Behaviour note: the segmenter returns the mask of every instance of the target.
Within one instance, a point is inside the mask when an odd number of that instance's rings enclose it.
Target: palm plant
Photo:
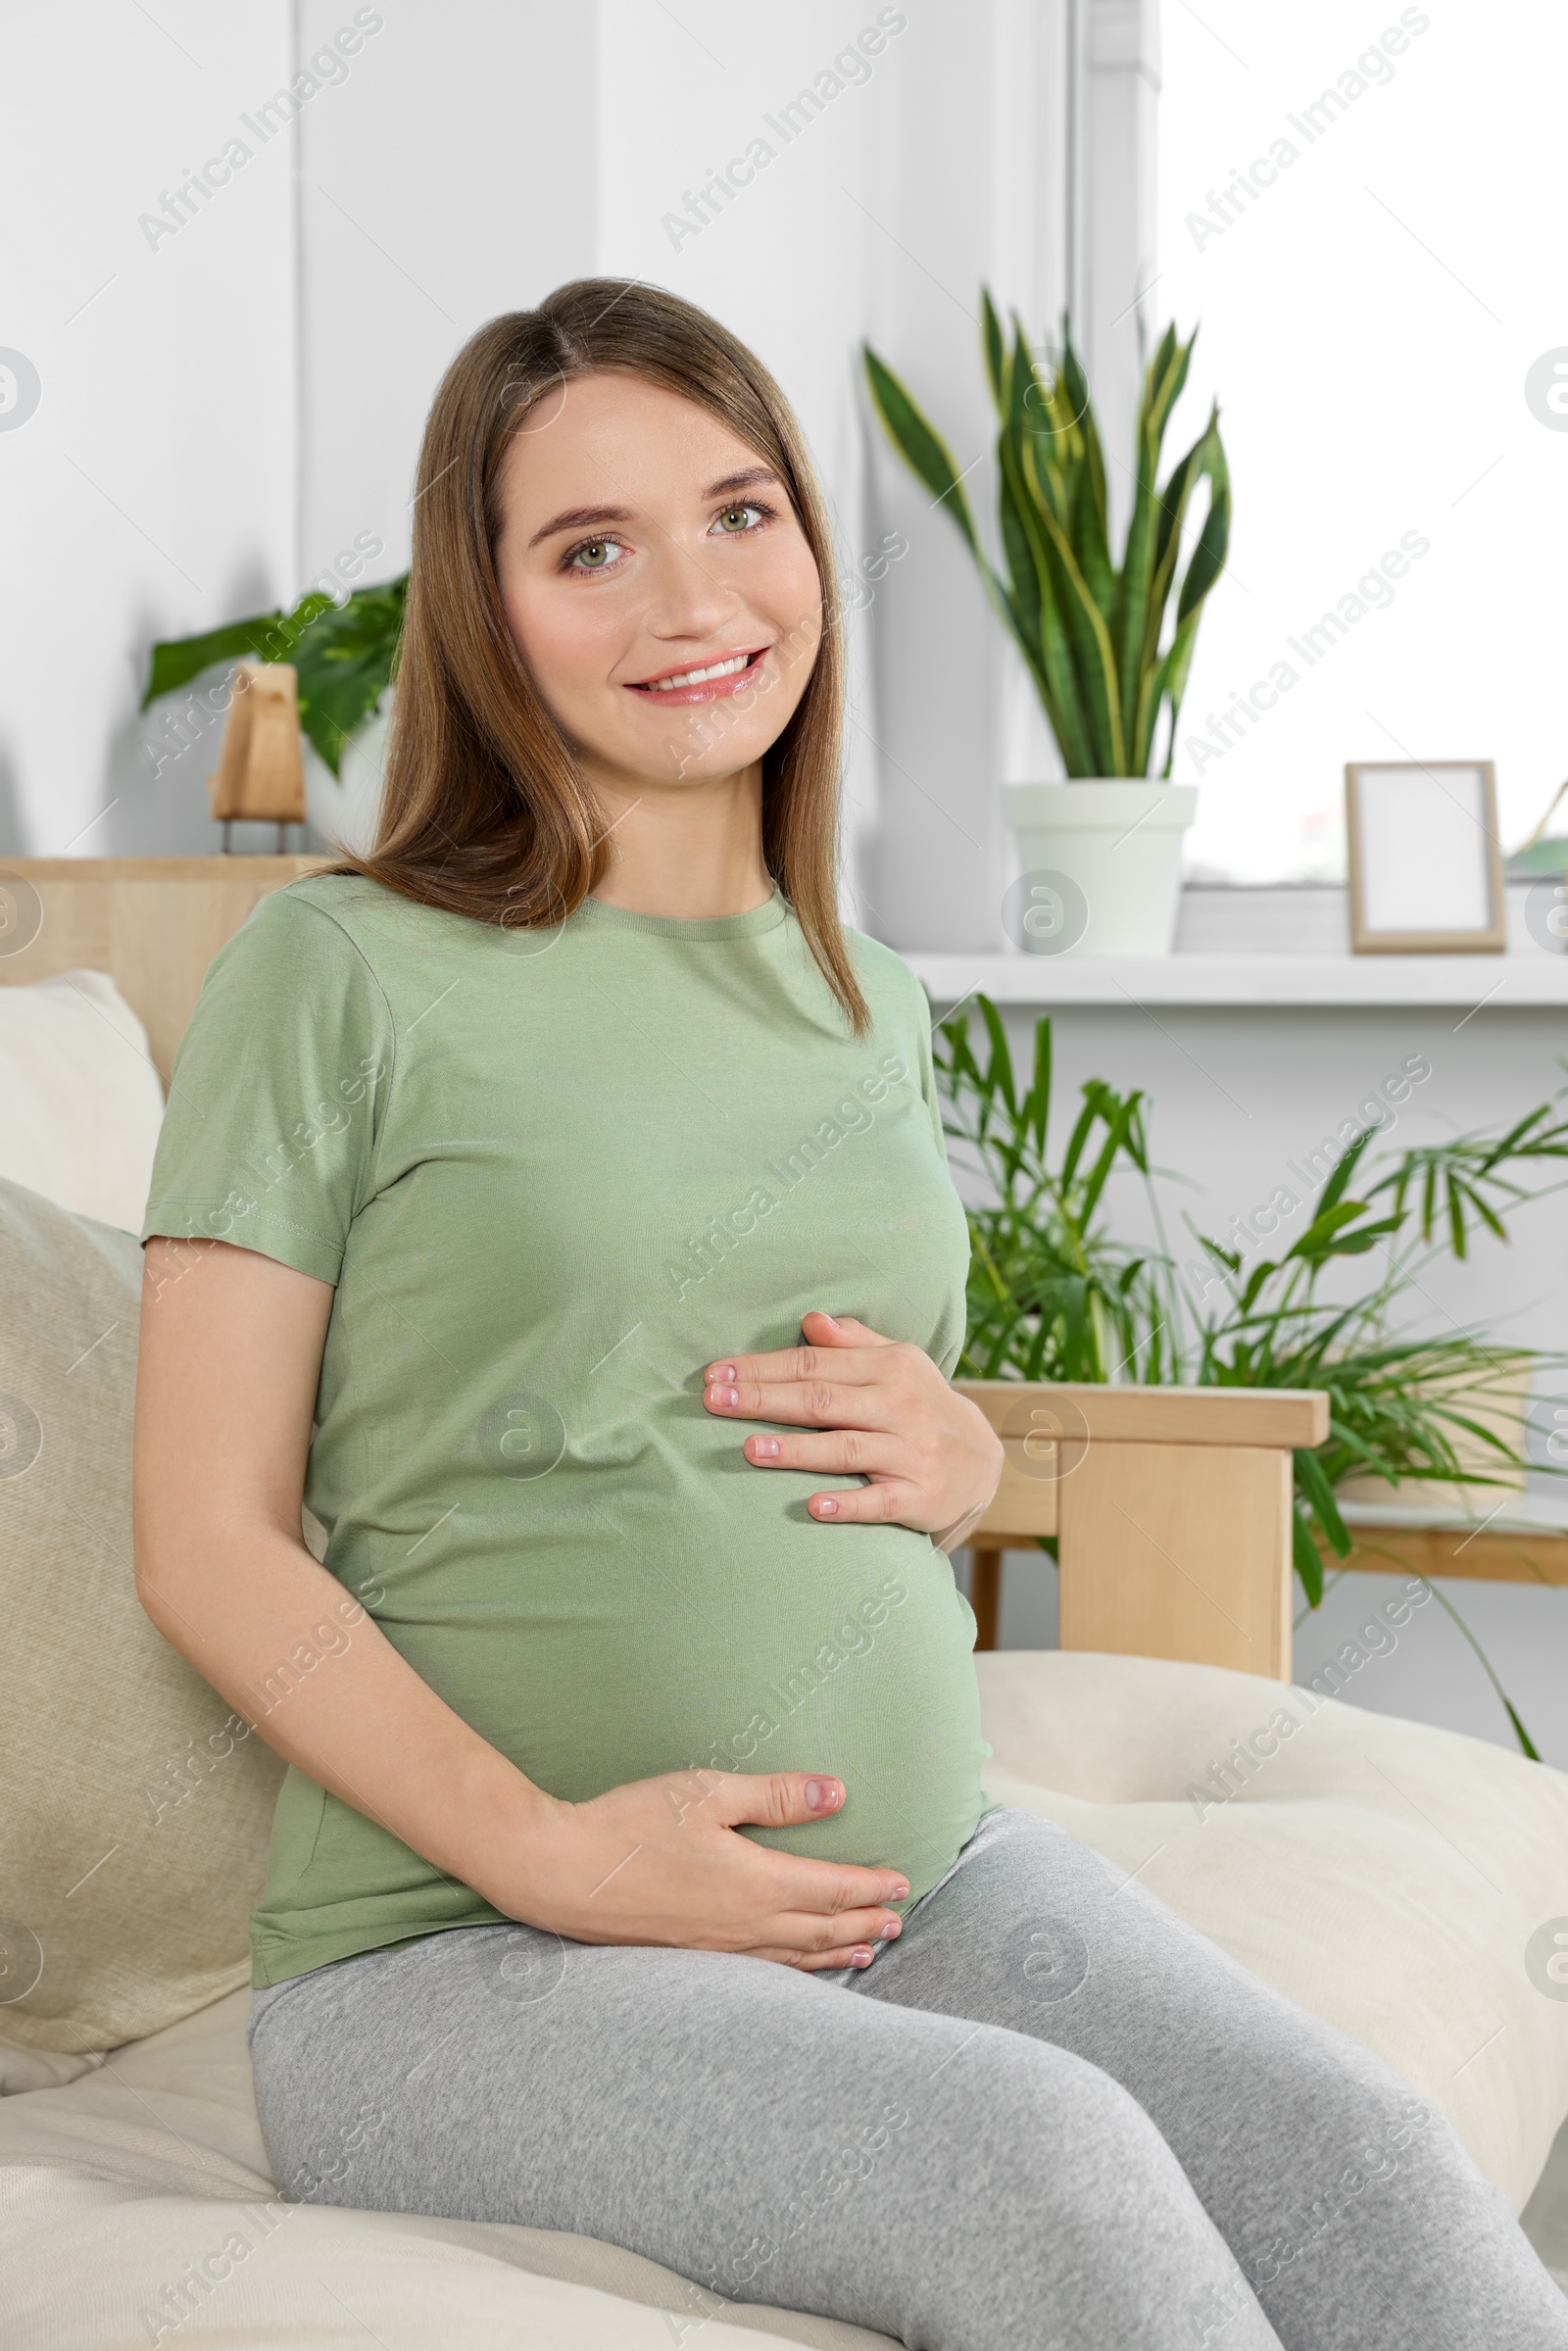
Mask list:
[[[1172,1264],[1169,1254],[1122,1244],[1107,1228],[1104,1196],[1110,1177],[1124,1164],[1139,1173],[1155,1207],[1142,1091],[1122,1094],[1097,1078],[1081,1088],[1082,1105],[1056,1165],[1048,1152],[1053,1077],[1051,1021],[1038,1021],[1031,1082],[1020,1091],[997,1007],[983,995],[976,1001],[989,1047],[982,1061],[970,1043],[968,1015],[943,1023],[933,1047],[939,1082],[950,1108],[945,1127],[992,1197],[985,1204],[967,1208],[971,1246],[964,1367],[975,1378],[1113,1382],[1129,1376],[1156,1383],[1178,1379],[1171,1315],[1165,1310]]]
[[[1170,711],[1162,775],[1167,776],[1203,602],[1226,563],[1231,490],[1215,407],[1200,437],[1160,483],[1164,430],[1187,377],[1194,337],[1182,344],[1169,326],[1145,371],[1136,426],[1131,510],[1119,565],[1110,554],[1104,459],[1088,386],[1064,319],[1058,362],[1042,373],[1015,314],[1009,345],[988,292],[983,290],[983,345],[988,380],[998,416],[999,529],[1004,569],[999,571],[981,544],[962,485],[964,472],[903,384],[867,345],[862,353],[871,398],[894,445],[963,535],[993,605],[1027,663],[1069,778],[1145,777],[1152,771],[1159,710]],[[1180,557],[1189,505],[1200,479],[1208,484],[1207,511],[1183,573]],[[1163,646],[1165,617],[1174,596],[1174,624]]]
[[[1354,1547],[1334,1492],[1351,1474],[1456,1487],[1513,1482],[1525,1458],[1476,1407],[1487,1398],[1512,1396],[1520,1375],[1556,1359],[1460,1328],[1438,1338],[1405,1335],[1396,1324],[1426,1264],[1440,1252],[1464,1257],[1477,1226],[1504,1239],[1503,1211],[1541,1194],[1518,1180],[1521,1171],[1555,1172],[1568,1157],[1568,1120],[1543,1102],[1499,1136],[1471,1135],[1388,1155],[1393,1163],[1351,1197],[1373,1135],[1364,1131],[1343,1154],[1291,1247],[1253,1263],[1191,1227],[1220,1282],[1221,1300],[1212,1306],[1172,1255],[1149,1142],[1147,1097],[1090,1079],[1058,1160],[1051,1152],[1052,1037],[1049,1016],[1037,1022],[1030,1082],[1019,1086],[1000,1014],[982,995],[983,1053],[970,1041],[968,1011],[942,1024],[934,1055],[956,1159],[986,1195],[967,1208],[972,1249],[963,1367],[972,1377],[1325,1389],[1330,1398],[1330,1433],[1323,1445],[1295,1452],[1295,1562],[1309,1610],[1325,1596],[1325,1557],[1345,1559]],[[1110,1177],[1119,1170],[1136,1173],[1146,1194],[1156,1243],[1143,1248],[1116,1236],[1106,1201]],[[1320,1295],[1330,1267],[1376,1251],[1385,1268],[1369,1290],[1348,1305]],[[1522,1721],[1492,1676],[1524,1752],[1536,1755]]]
[[[401,634],[407,587],[407,575],[353,591],[341,605],[319,590],[310,593],[288,613],[276,609],[199,635],[153,645],[141,710],[163,695],[175,691],[220,661],[292,661],[296,669],[301,729],[336,777],[344,745],[375,709],[394,672]]]

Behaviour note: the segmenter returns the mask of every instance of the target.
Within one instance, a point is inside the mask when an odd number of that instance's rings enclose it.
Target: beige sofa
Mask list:
[[[284,2205],[267,2175],[245,2058],[246,1918],[261,1878],[279,1763],[154,1631],[136,1601],[129,1563],[128,1465],[139,1250],[131,1238],[1,1183],[0,1529],[7,1634],[0,1706],[7,1788],[0,1961],[0,2250],[11,2342],[57,2351],[123,2351],[169,2337],[240,2351],[333,2344],[668,2346],[700,2328],[712,2351],[749,2333],[825,2345],[880,2340],[817,2319],[720,2305],[681,2279],[618,2249],[532,2230]],[[978,1658],[996,1795],[1049,1815],[1096,1845],[1268,1981],[1376,2048],[1450,2117],[1484,2170],[1523,2207],[1568,2110],[1568,2008],[1544,1966],[1542,1932],[1568,1919],[1568,1777],[1458,1735],[1370,1715],[1270,1679],[1198,1664],[1089,1652],[994,1653]]]

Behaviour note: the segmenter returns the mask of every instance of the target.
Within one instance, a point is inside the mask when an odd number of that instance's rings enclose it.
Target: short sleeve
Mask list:
[[[304,896],[287,890],[270,895],[215,958],[175,1058],[142,1235],[220,1240],[251,1249],[325,1282],[337,1283],[352,1220],[373,1192],[374,1146],[393,1070],[394,1045],[391,1017],[375,975],[343,925]]]
[[[938,1151],[946,1165],[949,1159],[943,1109],[934,1062],[932,1006],[923,987],[911,974],[912,1019],[918,1040],[918,1063],[921,1091],[932,1124]]]

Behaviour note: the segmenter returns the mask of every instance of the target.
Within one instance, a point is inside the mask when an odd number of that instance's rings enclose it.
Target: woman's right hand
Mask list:
[[[672,1946],[748,1954],[808,1971],[869,1965],[872,1942],[898,1935],[902,1921],[887,1905],[908,1896],[908,1880],[896,1870],[819,1861],[773,1849],[738,1833],[744,1824],[780,1828],[831,1817],[845,1802],[844,1784],[827,1776],[801,1773],[742,1774],[697,1770],[622,1785],[579,1805],[552,1799],[528,1841],[514,1916],[587,1943]]]

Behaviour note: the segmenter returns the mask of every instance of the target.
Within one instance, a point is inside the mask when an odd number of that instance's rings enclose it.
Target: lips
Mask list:
[[[744,690],[752,682],[767,649],[761,648],[721,655],[710,661],[669,670],[628,686],[627,690],[654,704],[680,706],[718,699]]]

